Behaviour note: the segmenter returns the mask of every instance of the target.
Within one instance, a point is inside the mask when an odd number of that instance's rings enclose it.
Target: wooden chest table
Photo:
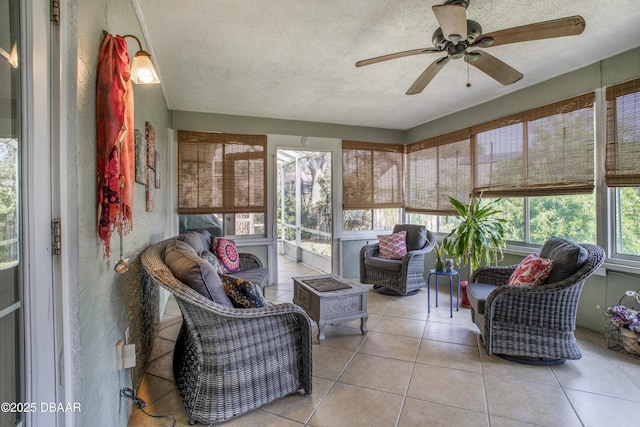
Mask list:
[[[361,319],[361,332],[364,336],[367,331],[366,322],[368,317],[367,310],[367,301],[368,287],[348,281],[342,277],[334,274],[318,275],[320,276],[294,277],[294,293],[293,302],[303,308],[310,318],[317,322],[319,330],[318,339],[321,344],[325,338],[323,327],[327,324],[334,324]]]

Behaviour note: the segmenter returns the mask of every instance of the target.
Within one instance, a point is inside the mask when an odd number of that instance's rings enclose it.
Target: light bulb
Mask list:
[[[152,73],[148,70],[144,69],[146,70],[141,70],[138,74],[138,78],[140,82],[145,83],[149,83],[153,81],[154,77]]]

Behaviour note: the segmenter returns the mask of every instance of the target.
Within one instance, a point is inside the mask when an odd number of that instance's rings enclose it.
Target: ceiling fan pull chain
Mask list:
[[[468,62],[466,63],[467,67],[467,81],[466,86],[467,88],[471,87],[470,78],[469,64]]]

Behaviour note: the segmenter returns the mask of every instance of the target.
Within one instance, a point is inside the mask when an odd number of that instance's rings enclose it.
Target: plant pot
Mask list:
[[[622,341],[624,349],[628,352],[635,355],[640,356],[640,342],[638,342],[639,336],[634,332],[628,329],[624,328],[619,328],[622,336]]]
[[[443,261],[441,260],[436,260],[434,267],[435,271],[436,271],[440,272],[445,271],[445,265]]]

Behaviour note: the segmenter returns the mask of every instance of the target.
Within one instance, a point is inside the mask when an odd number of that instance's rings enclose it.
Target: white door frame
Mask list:
[[[25,426],[67,426],[80,425],[80,413],[51,411],[49,405],[75,403],[79,387],[77,358],[70,349],[79,347],[70,344],[79,342],[77,329],[72,330],[69,325],[77,326],[77,322],[70,321],[77,308],[70,309],[71,301],[77,300],[77,293],[70,285],[77,282],[72,271],[73,247],[70,236],[77,235],[77,223],[67,214],[76,192],[67,190],[76,185],[76,165],[68,151],[76,144],[66,142],[68,137],[73,138],[75,128],[69,129],[75,122],[75,95],[68,96],[75,86],[75,70],[69,72],[76,60],[69,65],[66,48],[60,49],[59,35],[65,41],[74,38],[64,31],[61,36],[57,28],[52,28],[49,0],[21,0],[21,22],[23,38],[22,101],[22,137],[26,148],[23,152],[23,194],[24,294],[24,331],[25,401],[36,403],[37,411],[25,414]],[[51,221],[54,216],[61,219],[63,256],[53,255],[51,241]],[[65,74],[74,76],[71,89],[67,89],[67,82],[62,84]],[[69,115],[61,119],[60,111]],[[73,109],[65,109],[71,102]]]
[[[30,2],[21,0],[21,13],[23,58],[21,74],[22,84],[22,141],[24,146],[22,163],[23,167],[22,206],[23,226],[22,230],[23,254],[24,322],[25,344],[24,362],[25,374],[25,402],[36,402],[36,411],[25,414],[25,425],[56,425],[56,414],[40,411],[39,404],[56,400],[55,336],[52,329],[55,319],[53,309],[51,240],[51,207],[49,189],[50,168],[49,97],[48,24],[42,25],[44,19],[48,17],[48,7],[45,13],[43,1]]]

